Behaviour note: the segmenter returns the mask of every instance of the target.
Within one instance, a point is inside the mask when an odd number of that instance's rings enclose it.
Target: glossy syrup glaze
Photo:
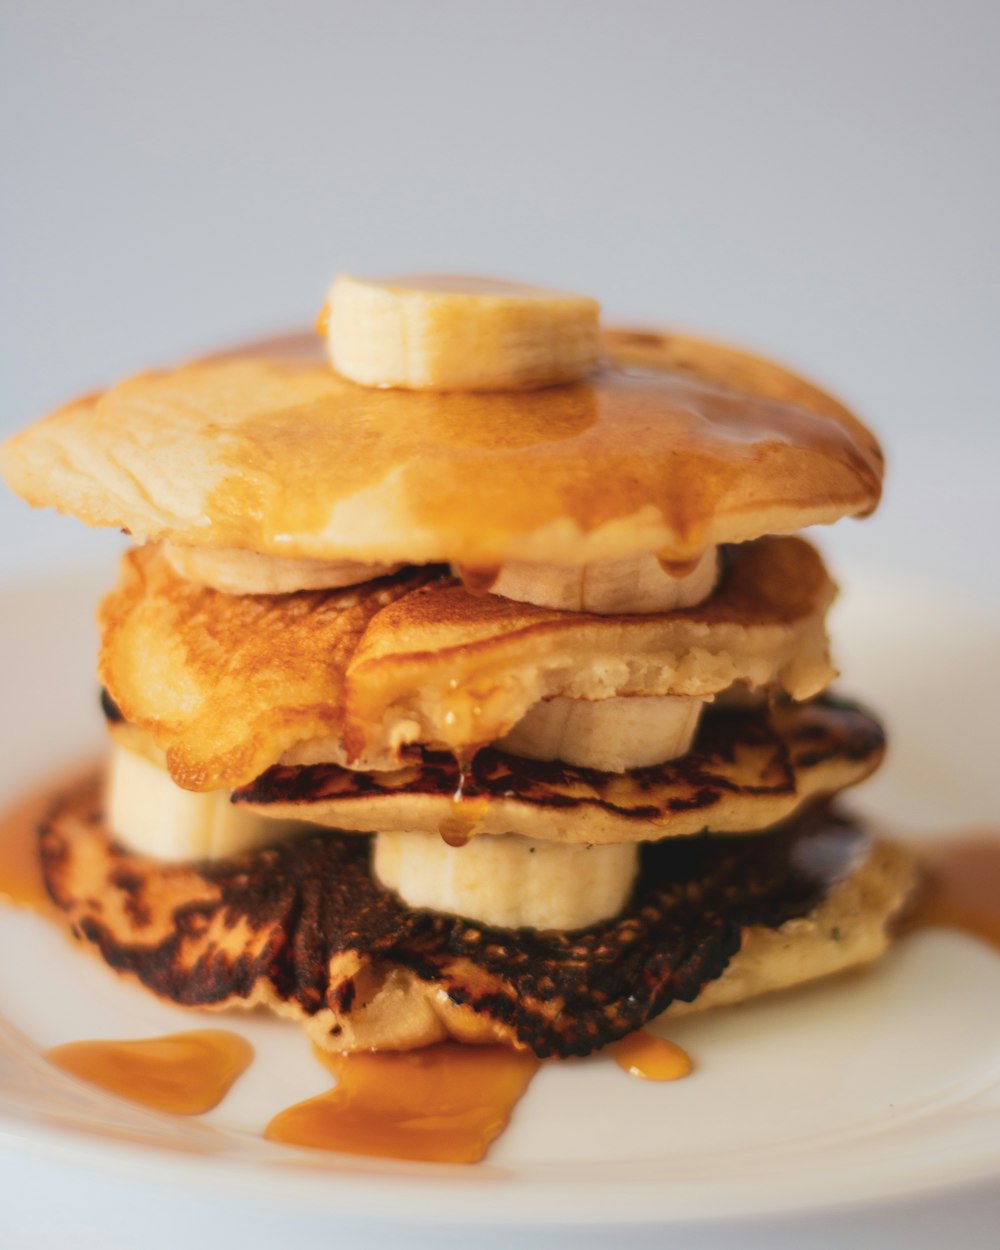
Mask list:
[[[99,1040],[72,1042],[45,1051],[45,1058],[58,1068],[127,1100],[179,1115],[199,1115],[219,1104],[253,1059],[253,1048],[242,1036],[226,1030],[212,1029],[183,1032],[166,1036],[139,1040]]]
[[[452,793],[447,814],[439,823],[437,829],[439,835],[446,844],[457,849],[467,845],[481,821],[488,815],[490,806],[489,799],[481,793],[467,793],[471,773],[473,756],[458,758],[458,781]]]
[[[310,335],[263,343],[171,371],[149,372],[73,404],[9,441],[12,483],[33,502],[75,509],[82,519],[191,543],[298,558],[449,562],[484,568],[510,560],[582,563],[656,552],[675,568],[719,542],[740,541],[873,510],[881,493],[882,457],[874,437],[835,399],[773,363],[728,348],[678,335],[606,331],[601,368],[585,381],[521,392],[415,392],[357,386],[340,377],[324,361],[320,339]],[[71,503],[49,484],[48,469],[56,460],[76,463],[88,489]],[[130,431],[128,469],[137,489],[124,501],[117,491],[124,430]]]
[[[467,590],[476,595],[483,595],[490,592],[500,576],[502,566],[497,564],[479,566],[471,565],[460,565],[455,571]]]
[[[93,773],[96,763],[91,763],[71,770],[27,793],[12,805],[0,812],[0,903],[51,915],[54,919],[58,914],[51,901],[43,879],[38,848],[38,830],[59,795],[77,786]]]
[[[462,560],[474,551],[511,554],[507,536],[570,522],[586,533],[647,508],[655,509],[673,536],[661,553],[669,570],[696,560],[710,539],[706,533],[717,514],[773,504],[807,510],[822,495],[852,511],[867,511],[877,503],[883,466],[873,437],[836,401],[779,367],[724,348],[675,337],[609,332],[603,368],[585,382],[524,392],[426,393],[355,386],[334,374],[302,369],[287,375],[295,422],[282,405],[235,423],[228,429],[234,469],[210,501],[206,512],[220,525],[260,523],[259,537],[315,534],[329,523],[331,505],[386,490],[387,465],[394,466],[391,510],[417,531],[438,533],[441,546],[424,558]],[[265,380],[263,359],[229,379],[234,393]],[[486,574],[494,561],[471,562]]]
[[[965,833],[954,838],[942,839],[930,845],[923,854],[925,875],[922,893],[902,926],[904,931],[937,927],[958,930],[992,945],[1000,951],[1000,830]]]
[[[529,1053],[502,1046],[478,1046],[448,1043],[412,1052],[368,1052],[345,1055],[315,1049],[316,1056],[338,1079],[334,1089],[280,1112],[264,1132],[270,1140],[345,1153],[425,1161],[469,1164],[480,1161],[505,1127],[541,1062]],[[683,1049],[641,1031],[614,1046],[614,1059],[629,1075],[655,1081],[674,1081],[688,1074],[694,1067]]]
[[[613,1046],[614,1060],[620,1068],[631,1076],[652,1081],[673,1081],[689,1075],[695,1069],[691,1058],[682,1048],[645,1030],[638,1030]]]
[[[316,1050],[317,1057],[338,1079],[334,1089],[282,1111],[268,1124],[264,1135],[272,1141],[354,1154],[445,1163],[473,1163],[479,1161],[504,1128],[541,1062],[528,1052],[500,1046],[447,1044],[409,1052],[364,1052],[345,1056]]]
[[[658,555],[658,562],[663,572],[668,576],[677,580],[683,579],[694,573],[700,562],[700,557],[696,556],[683,560],[672,558],[669,552]]]

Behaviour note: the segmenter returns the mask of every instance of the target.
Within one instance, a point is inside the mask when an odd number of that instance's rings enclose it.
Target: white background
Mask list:
[[[1000,469],[1000,5],[986,0],[744,0],[606,0],[206,2],[5,0],[0,81],[3,97],[0,433],[15,429],[81,389],[236,339],[311,321],[334,271],[473,270],[562,285],[598,295],[609,316],[681,324],[769,351],[834,388],[868,418],[886,442],[891,473],[882,513],[867,524],[845,523],[825,539],[837,570],[854,558],[999,595],[997,474]],[[110,548],[112,539],[28,510],[4,493],[0,497],[0,576]]]
[[[12,431],[73,394],[139,369],[246,337],[311,322],[335,271],[467,270],[522,278],[594,293],[613,317],[686,326],[770,352],[835,389],[873,423],[887,446],[891,471],[883,511],[866,523],[845,522],[822,539],[837,571],[861,562],[1000,600],[1000,242],[1000,5],[990,0],[604,0],[295,0],[273,1],[0,0],[0,435]],[[0,489],[0,581],[110,552],[116,539],[28,508]],[[915,1245],[915,1232],[967,1245],[972,1204],[951,1211],[890,1213],[839,1230],[831,1244]],[[16,1230],[13,1245],[50,1245],[61,1224],[49,1174],[26,1173],[18,1185],[38,1184],[38,1219]],[[148,1229],[147,1244],[201,1244],[212,1214],[191,1204]],[[819,1245],[814,1228],[741,1233],[740,1245]],[[119,1245],[108,1225],[75,1231],[79,1244]],[[265,1245],[294,1229],[259,1229]]]

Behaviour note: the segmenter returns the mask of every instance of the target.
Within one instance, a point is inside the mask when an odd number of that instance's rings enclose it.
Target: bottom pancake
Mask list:
[[[492,929],[454,916],[409,909],[371,879],[368,838],[324,830],[228,860],[190,864],[164,863],[130,853],[115,843],[103,822],[98,777],[62,797],[39,833],[46,886],[78,938],[95,947],[111,967],[177,1004],[205,1008],[264,1005],[304,1023],[313,1040],[328,1050],[410,1049],[453,1036],[466,1041],[504,1041],[531,1049],[539,1057],[584,1055],[626,1035],[669,1008],[688,1010],[730,1002],[870,961],[886,949],[890,925],[915,883],[912,857],[897,847],[872,841],[856,824],[824,806],[759,836],[681,838],[647,847],[633,899],[618,918],[575,932]]]

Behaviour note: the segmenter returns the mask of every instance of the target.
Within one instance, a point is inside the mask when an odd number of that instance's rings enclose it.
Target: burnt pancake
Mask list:
[[[602,366],[585,382],[517,392],[441,393],[365,388],[346,381],[321,360],[319,340],[292,340],[167,371],[145,373],[65,407],[3,445],[0,464],[10,485],[32,504],[55,507],[94,525],[124,527],[140,540],[159,539],[294,558],[482,565],[521,560],[579,564],[653,551],[684,560],[713,544],[744,541],[872,511],[880,495],[883,457],[873,436],[843,405],[799,376],[758,357],[674,333],[604,332]]]
[[[329,1049],[410,1048],[453,1036],[469,1041],[502,1040],[548,1055],[584,1055],[632,1032],[674,1004],[711,1005],[829,973],[877,957],[887,944],[887,927],[913,885],[914,867],[905,853],[871,839],[844,818],[822,808],[756,838],[691,838],[648,847],[634,897],[619,917],[578,932],[491,929],[451,915],[408,909],[370,877],[368,839],[324,831],[223,862],[169,865],[129,853],[115,843],[103,825],[97,779],[63,796],[40,832],[46,885],[78,938],[96,950],[111,967],[177,1004],[205,1008],[265,1005],[305,1024],[316,1043]]]
[[[362,773],[334,765],[277,766],[233,794],[233,802],[265,815],[361,832],[439,830],[447,824],[467,824],[467,836],[514,834],[565,843],[612,844],[686,836],[704,831],[751,834],[783,820],[816,796],[833,794],[870,776],[882,760],[886,743],[880,723],[856,705],[824,696],[811,703],[706,710],[692,749],[682,757],[617,775],[557,762],[532,761],[489,748],[479,752],[463,771],[449,754],[424,752],[404,767],[384,773]]]
[[[189,789],[232,789],[247,783],[295,749],[300,762],[331,761],[360,768],[393,768],[403,747],[414,742],[464,753],[504,736],[537,701],[552,696],[599,698],[628,694],[710,696],[740,681],[757,687],[775,685],[797,699],[813,696],[833,678],[823,618],[836,590],[813,547],[798,538],[767,538],[733,548],[721,583],[710,599],[695,607],[640,616],[598,616],[547,609],[470,591],[438,568],[413,569],[342,590],[264,596],[224,594],[180,578],[155,544],[124,556],[118,586],[102,603],[101,678],[128,721],[151,734],[177,784]]]

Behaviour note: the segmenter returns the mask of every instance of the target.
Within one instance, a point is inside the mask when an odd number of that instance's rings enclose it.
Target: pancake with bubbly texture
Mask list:
[[[887,946],[889,925],[912,887],[915,869],[907,853],[875,842],[839,817],[822,810],[784,828],[747,839],[684,839],[650,848],[633,899],[619,917],[577,932],[490,929],[456,916],[408,909],[371,879],[367,839],[327,832],[216,863],[168,865],[129,853],[114,843],[103,824],[97,780],[63,798],[40,833],[46,886],[79,939],[96,949],[111,967],[177,1004],[205,1008],[265,1006],[304,1023],[316,1044],[337,1051],[414,1048],[444,1039],[512,1042],[542,1055],[584,1055],[637,1029],[675,1003],[708,1006],[821,976],[876,958]]]
[[[854,705],[824,697],[813,703],[707,710],[691,751],[666,763],[615,774],[553,762],[528,760],[488,748],[478,753],[463,773],[451,755],[423,753],[417,761],[395,771],[362,773],[333,765],[274,768],[234,794],[232,802],[266,816],[364,832],[430,831],[461,825],[467,836],[517,834],[534,840],[581,844],[616,844],[692,835],[704,831],[751,834],[785,819],[814,796],[833,794],[868,777],[882,761],[886,742],[879,722]]]
[[[502,737],[541,699],[556,695],[603,698],[621,694],[710,696],[737,683],[779,687],[795,698],[812,697],[833,678],[823,618],[835,591],[816,552],[800,538],[772,538],[735,548],[722,582],[710,601],[671,613],[618,617],[567,613],[471,592],[437,569],[412,570],[343,590],[276,596],[228,595],[179,578],[156,545],[138,549],[123,557],[119,585],[102,604],[101,678],[127,720],[151,734],[177,783],[188,789],[232,789],[247,783],[294,750],[297,763],[329,761],[367,768],[394,768],[401,748],[412,742],[466,752]]]
[[[558,696],[595,700],[625,695],[711,697],[739,683],[755,689],[775,688],[797,699],[811,698],[837,676],[830,660],[824,617],[837,592],[816,550],[799,538],[766,538],[729,548],[721,581],[712,596],[697,606],[635,616],[600,616],[541,608],[491,595],[475,595],[462,586],[427,588],[388,606],[363,635],[351,664],[346,740],[350,752],[359,754],[381,744],[429,743],[462,752],[504,736],[537,701]]]
[[[3,444],[0,465],[10,484],[32,504],[54,506],[91,524],[124,527],[139,540],[158,539],[293,558],[481,565],[521,560],[578,564],[652,552],[683,561],[718,543],[739,542],[872,511],[879,499],[883,463],[876,440],[844,406],[798,376],[757,357],[678,335],[607,331],[602,368],[584,382],[519,392],[414,392],[356,386],[325,365],[301,360],[304,344],[293,343],[138,376],[67,406]]]

